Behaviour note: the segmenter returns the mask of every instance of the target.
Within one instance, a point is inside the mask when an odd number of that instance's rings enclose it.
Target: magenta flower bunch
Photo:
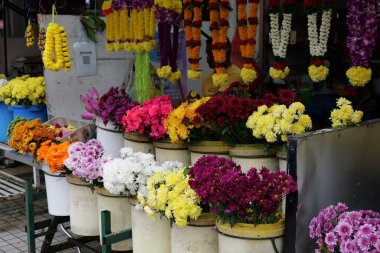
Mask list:
[[[254,168],[250,169],[248,173],[242,172],[241,167],[230,160],[212,155],[200,158],[189,171],[189,184],[201,198],[202,204],[210,205],[211,211],[216,213],[221,221],[233,225],[237,223],[263,224],[274,223],[278,221],[281,217],[280,212],[281,203],[284,196],[297,190],[296,182],[292,178],[283,171],[271,172],[266,168],[263,168],[259,171]]]
[[[82,102],[85,107],[86,110],[87,111],[82,114],[82,118],[88,120],[96,120],[94,119],[98,116],[100,116],[98,100],[99,100],[99,94],[96,88],[92,88],[85,94],[80,96],[80,98]]]
[[[347,211],[347,207],[344,203],[339,203],[335,206],[332,205],[320,211],[317,217],[313,218],[309,226],[309,234],[311,239],[317,239],[318,249],[314,250],[317,253],[338,252],[343,253],[358,253],[365,252],[371,253],[380,252],[380,213],[374,212],[369,210],[351,211]]]
[[[125,133],[136,132],[148,135],[154,139],[159,139],[165,137],[165,130],[164,123],[169,114],[173,109],[170,96],[165,95],[161,96],[147,100],[143,105],[135,107],[127,112],[127,113],[122,120],[122,124],[125,129]]]
[[[74,176],[80,177],[84,180],[91,183],[95,183],[102,180],[103,172],[103,165],[113,158],[109,156],[103,156],[104,151],[103,146],[97,139],[92,139],[85,143],[81,142],[77,142],[70,145],[68,149],[69,157],[64,161],[64,165],[71,171]]]

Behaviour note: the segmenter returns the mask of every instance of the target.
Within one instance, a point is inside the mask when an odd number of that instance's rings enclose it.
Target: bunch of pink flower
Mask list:
[[[173,109],[170,97],[166,95],[150,99],[146,101],[143,105],[135,107],[127,112],[127,113],[123,118],[122,123],[126,133],[133,132],[137,132],[141,134],[146,134],[155,139],[163,138],[165,134],[165,130],[164,123],[169,114]]]
[[[239,222],[255,224],[264,224],[277,222],[280,218],[277,214],[284,196],[297,190],[297,186],[292,177],[281,171],[272,173],[267,168],[262,168],[260,172],[253,167],[248,173],[242,172],[241,167],[230,160],[213,155],[201,157],[190,169],[189,174],[189,184],[201,198],[202,203],[210,205],[212,211],[217,213],[219,218],[224,222],[233,225]]]
[[[344,203],[339,203],[335,206],[331,205],[319,212],[317,217],[313,218],[309,226],[309,234],[312,239],[316,238],[319,248],[314,252],[318,253],[337,252],[346,253],[363,252],[374,253],[380,252],[380,213],[367,210],[355,211],[346,211],[347,207]]]
[[[80,177],[88,182],[93,183],[95,180],[100,181],[103,175],[103,171],[102,166],[109,161],[112,157],[103,157],[104,150],[102,144],[98,140],[92,139],[85,143],[81,142],[77,142],[70,145],[68,150],[69,156],[65,161],[64,164],[69,170],[71,170],[73,175]]]

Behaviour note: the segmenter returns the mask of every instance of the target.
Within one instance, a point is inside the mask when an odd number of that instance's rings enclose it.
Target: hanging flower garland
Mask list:
[[[313,82],[319,82],[324,81],[327,77],[329,73],[328,67],[324,65],[324,56],[327,51],[327,45],[330,32],[332,12],[332,4],[334,0],[322,0],[318,5],[318,2],[314,0],[304,0],[304,4],[307,12],[308,25],[308,29],[309,49],[312,59],[308,68],[308,72],[310,77]],[[321,26],[320,24],[319,32],[318,29],[317,20],[319,11],[322,11]]]
[[[280,18],[280,0],[270,0],[268,6],[270,13],[270,37],[271,39],[273,52],[276,59],[269,71],[270,77],[275,80],[281,80],[285,79],[288,75],[290,71],[289,67],[287,66],[286,59],[287,47],[288,47],[291,29],[292,18],[292,14],[295,4],[295,0],[284,0],[283,9],[282,13],[283,17],[281,28],[281,30],[279,26]]]
[[[229,26],[229,12],[231,8],[228,0],[210,0],[208,6],[209,11],[210,9],[210,30],[212,38],[212,49],[214,58],[215,66],[215,71],[216,73],[212,75],[213,84],[217,87],[224,85],[228,82],[228,74],[225,73],[226,67],[226,55],[227,41],[228,39],[227,34]]]
[[[103,2],[102,8],[102,12],[105,17],[106,17],[106,40],[107,38],[106,46],[106,50],[109,51],[114,51],[115,49],[115,42],[116,30],[115,32],[117,20],[116,19],[116,14],[112,8],[112,2],[111,0],[107,0]]]
[[[200,57],[201,37],[202,17],[202,13],[201,9],[203,1],[201,0],[183,0],[184,16],[185,26],[186,48],[187,46],[190,68],[187,73],[189,78],[195,80],[199,79],[202,73],[199,65]]]
[[[27,47],[32,47],[34,45],[35,41],[35,35],[33,25],[31,23],[31,19],[28,19],[28,26],[27,26],[25,34],[26,44]]]
[[[370,65],[370,59],[378,38],[378,28],[380,20],[377,13],[378,1],[376,0],[368,0],[364,1],[360,0],[348,0],[348,10],[347,23],[349,34],[347,40],[347,45],[352,63],[351,67],[346,74],[352,86],[363,87],[371,80],[372,72]]]
[[[260,0],[248,0],[249,12],[249,16],[247,20],[246,8],[247,10],[247,0],[237,0],[238,14],[238,29],[240,40],[240,49],[242,57],[244,62],[243,67],[241,72],[241,76],[244,83],[249,84],[253,82],[257,79],[257,74],[254,67],[254,57],[256,42],[256,38],[258,19],[257,15],[258,13],[259,4]]]
[[[40,15],[38,17],[39,33],[38,38],[38,46],[40,51],[45,51],[46,33],[45,29],[43,25],[44,24],[44,20],[43,16],[45,13],[45,11],[42,5],[42,4],[41,0],[39,2],[39,13]]]
[[[161,63],[161,67],[157,69],[157,73],[159,77],[167,79],[171,82],[175,82],[179,80],[181,76],[181,72],[178,70],[177,63],[178,50],[179,38],[179,27],[182,22],[182,2],[177,0],[155,0],[156,10],[156,19],[158,23],[159,47],[160,57]],[[171,31],[173,28],[173,37],[172,39]]]
[[[68,46],[68,40],[67,35],[63,26],[59,27],[59,26],[54,20],[56,13],[56,9],[54,3],[52,9],[53,16],[52,21],[48,26],[46,35],[46,39],[45,50],[43,56],[43,61],[45,68],[54,71],[59,71],[62,67],[67,72],[71,70],[71,60],[69,51]]]

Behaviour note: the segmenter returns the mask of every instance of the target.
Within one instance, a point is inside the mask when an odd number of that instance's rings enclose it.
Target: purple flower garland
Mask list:
[[[347,40],[347,46],[349,50],[352,63],[352,66],[360,66],[368,68],[370,67],[369,61],[372,55],[373,50],[376,45],[378,34],[379,17],[377,15],[377,9],[379,9],[380,4],[375,0],[348,0],[348,6],[347,25],[349,29],[349,34]]]

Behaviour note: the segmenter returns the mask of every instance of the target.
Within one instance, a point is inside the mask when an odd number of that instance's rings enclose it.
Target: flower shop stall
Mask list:
[[[309,238],[309,225],[312,218],[317,216],[319,211],[330,205],[334,205],[340,202],[346,203],[352,211],[364,209],[373,210],[380,210],[378,198],[379,191],[380,165],[379,151],[380,145],[380,120],[373,120],[354,127],[334,130],[323,130],[291,137],[288,150],[288,171],[298,182],[298,193],[292,194],[287,198],[285,252],[293,252],[297,253],[310,252],[317,248],[316,242]],[[364,250],[359,252],[368,252]]]

